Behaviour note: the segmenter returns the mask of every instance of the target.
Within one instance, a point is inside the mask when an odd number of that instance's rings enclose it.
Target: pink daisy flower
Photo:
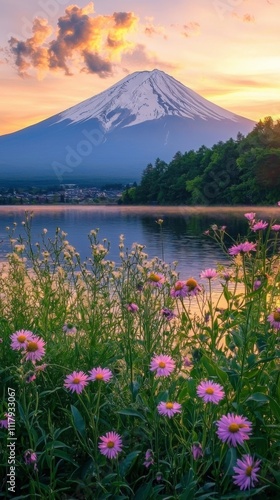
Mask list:
[[[192,445],[191,449],[194,460],[198,460],[199,458],[203,456],[203,452],[202,447],[200,443],[196,443]]]
[[[244,216],[248,221],[253,222],[254,222],[256,214],[256,213],[251,212],[249,213],[245,213]]]
[[[125,306],[128,311],[133,313],[138,312],[139,308],[137,304],[133,303],[127,303],[129,304],[125,304],[127,305]]]
[[[160,402],[157,407],[158,411],[160,415],[166,416],[169,418],[173,417],[176,413],[181,413],[181,404],[180,404],[176,402]]]
[[[202,398],[205,403],[212,402],[210,403],[218,404],[219,401],[224,398],[225,394],[223,388],[220,384],[210,381],[203,381],[198,385],[197,390],[197,395],[201,398]]]
[[[267,319],[270,323],[271,327],[273,327],[277,329],[278,330],[280,330],[280,308],[277,308],[274,312],[269,315]]]
[[[145,454],[145,462],[144,460],[143,465],[147,468],[154,464],[154,457],[153,453],[151,449],[148,449]]]
[[[160,377],[161,376],[166,377],[170,375],[173,371],[175,368],[175,363],[173,359],[170,356],[161,354],[153,357],[150,364],[150,370],[156,372],[156,377]]]
[[[220,418],[217,423],[218,428],[217,433],[218,437],[224,442],[227,442],[229,446],[234,446],[235,448],[238,444],[242,444],[246,440],[248,440],[250,435],[252,431],[252,423],[245,417],[228,413]]]
[[[153,272],[148,275],[148,282],[153,286],[159,288],[161,288],[164,282],[165,282],[165,277],[162,275],[164,274],[158,273]]]
[[[200,277],[203,278],[211,280],[212,279],[216,278],[218,275],[217,271],[214,269],[209,268],[201,272]]]
[[[185,282],[180,280],[176,282],[173,288],[171,288],[170,293],[170,295],[174,298],[182,297],[186,297],[188,292],[188,290]]]
[[[254,461],[253,457],[249,455],[243,455],[241,459],[237,459],[237,465],[233,469],[236,474],[233,477],[234,480],[233,483],[240,487],[240,490],[245,490],[255,486],[255,483],[258,482],[257,473],[259,470],[260,460]]]
[[[277,205],[280,206],[280,201],[279,202],[278,200]]]
[[[273,231],[280,231],[280,225],[278,224],[274,224],[276,225],[272,225],[271,228]]]
[[[190,296],[196,296],[202,289],[195,279],[194,278],[190,278],[186,281],[187,291],[187,295]]]
[[[256,243],[251,243],[247,241],[243,243],[241,243],[238,245],[233,245],[233,246],[229,248],[228,252],[231,256],[235,256],[235,255],[248,253],[252,251],[256,251]]]
[[[112,459],[116,458],[118,454],[122,451],[122,439],[120,435],[114,432],[109,432],[104,436],[99,437],[101,442],[100,442],[98,446],[101,454],[105,455],[107,458]]]
[[[252,229],[255,233],[257,231],[266,229],[268,225],[268,222],[260,220],[256,223],[252,225]]]
[[[45,341],[39,337],[37,336],[33,336],[32,339],[27,342],[24,353],[26,361],[31,361],[34,363],[37,361],[41,360],[45,353]]]
[[[78,371],[74,371],[74,372],[70,374],[65,378],[64,387],[65,387],[74,393],[75,392],[79,394],[83,391],[84,387],[88,384],[88,376],[82,371],[76,372]]]
[[[108,382],[113,376],[113,375],[110,369],[106,368],[96,367],[98,368],[93,368],[89,373],[89,375],[88,380],[95,381],[101,381]]]
[[[10,336],[11,342],[11,347],[14,351],[15,350],[25,349],[26,346],[28,341],[32,340],[32,339],[34,335],[31,331],[25,330],[19,330],[14,333]]]

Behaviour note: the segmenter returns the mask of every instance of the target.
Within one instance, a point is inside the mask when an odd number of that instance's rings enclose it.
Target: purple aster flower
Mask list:
[[[216,270],[214,269],[209,268],[201,272],[200,277],[203,278],[211,280],[212,279],[216,278],[218,275]]]
[[[273,327],[277,329],[278,330],[280,330],[280,308],[277,308],[274,312],[269,315],[267,319],[270,323],[271,327]]]
[[[90,374],[88,378],[88,380],[95,381],[101,381],[108,382],[113,376],[112,372],[108,368],[104,368],[98,367],[99,368],[94,368],[88,373]]]
[[[276,225],[272,225],[271,228],[273,231],[280,231],[280,225],[278,224],[274,224]]]
[[[138,312],[139,308],[137,304],[131,302],[131,303],[126,304],[126,308],[129,312],[134,313]]]
[[[191,359],[187,356],[185,356],[183,360],[183,363],[184,367],[191,367],[193,364]]]
[[[259,280],[255,280],[253,284],[253,290],[255,291],[259,289],[262,284],[263,283]]]
[[[233,483],[240,487],[240,490],[245,490],[255,486],[255,483],[258,482],[257,473],[259,470],[260,460],[254,461],[253,457],[249,455],[243,455],[241,459],[237,459],[237,465],[233,467],[234,472],[236,473],[233,477]]]
[[[202,447],[200,443],[196,443],[192,445],[191,449],[194,460],[198,460],[199,458],[203,456],[203,452]]]
[[[169,418],[173,417],[176,413],[181,413],[181,404],[180,404],[176,402],[160,402],[157,407],[158,411],[160,415],[166,416]]]
[[[74,372],[70,374],[65,378],[64,387],[65,387],[74,393],[75,392],[79,394],[80,394],[88,383],[89,378],[88,377],[84,372],[80,371],[79,372],[75,371]]]
[[[250,435],[252,431],[252,423],[245,417],[228,413],[228,414],[221,417],[217,422],[218,429],[217,432],[218,437],[224,442],[228,443],[228,445],[236,447],[238,444],[242,444],[246,440],[248,440]]]
[[[118,454],[122,451],[122,439],[120,435],[114,432],[109,432],[104,436],[99,437],[101,442],[100,442],[98,446],[101,454],[105,455],[107,458],[112,459],[116,458]]]
[[[167,308],[163,308],[161,311],[162,316],[167,320],[169,321],[175,318],[176,316],[176,314],[171,310]]]
[[[201,398],[202,398],[205,403],[212,402],[210,403],[218,404],[219,401],[224,398],[225,394],[223,388],[220,384],[210,381],[203,381],[198,385],[197,390],[197,395]]]
[[[30,450],[26,450],[24,454],[24,460],[26,465],[33,465],[34,470],[37,470],[37,455],[34,451]]]
[[[66,323],[62,328],[63,332],[67,335],[73,336],[71,335],[76,335],[77,331],[77,328],[71,323]]]
[[[145,462],[144,460],[143,465],[147,468],[154,464],[154,457],[153,453],[151,449],[148,449],[145,454]]]
[[[260,220],[256,223],[252,225],[252,229],[255,233],[257,231],[266,229],[268,225],[268,222]]]
[[[166,377],[170,375],[173,371],[175,368],[175,363],[173,359],[170,356],[161,354],[153,357],[150,364],[150,370],[156,372],[156,377],[160,377],[161,376]]]
[[[170,294],[173,298],[186,297],[188,292],[187,285],[186,287],[186,282],[180,280],[176,282],[173,288],[172,289],[171,287]]]
[[[256,251],[256,243],[251,243],[247,241],[243,243],[241,243],[238,245],[233,245],[233,246],[229,248],[228,252],[231,256],[235,256],[235,255],[248,253],[252,251]]]
[[[0,428],[6,428],[7,430],[8,426],[8,414],[6,413],[4,414],[5,418],[6,419],[1,419],[0,422]]]
[[[226,270],[224,270],[220,273],[222,278],[227,282],[231,280],[232,278],[232,271],[230,270],[224,269]]]

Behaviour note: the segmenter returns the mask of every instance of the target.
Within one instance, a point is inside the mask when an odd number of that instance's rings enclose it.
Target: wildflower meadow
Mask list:
[[[54,237],[49,237],[47,229],[43,229],[40,241],[34,243],[32,235],[32,214],[27,213],[22,225],[20,238],[16,236],[15,225],[7,229],[12,249],[1,266],[0,281],[0,355],[1,391],[0,412],[1,468],[0,497],[23,499],[68,499],[203,500],[256,498],[275,499],[280,497],[279,451],[280,447],[280,376],[279,367],[280,285],[279,222],[259,220],[255,213],[246,213],[248,233],[234,241],[223,226],[214,225],[205,231],[205,238],[213,238],[228,257],[228,265],[201,270],[200,276],[193,276],[191,261],[183,276],[176,271],[176,263],[166,264],[162,256],[150,259],[139,242],[126,250],[124,236],[120,236],[118,263],[109,260],[110,243],[106,240],[98,241],[98,230],[92,230],[88,237],[92,256],[84,262],[59,227]]]

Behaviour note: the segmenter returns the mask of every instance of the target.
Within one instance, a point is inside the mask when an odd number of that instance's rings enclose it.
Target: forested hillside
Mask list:
[[[256,125],[253,131],[245,137],[239,134],[235,140],[231,139],[226,142],[220,142],[209,148],[202,146],[198,151],[177,152],[171,162],[168,164],[158,158],[153,165],[149,163],[143,172],[140,184],[126,189],[122,197],[122,204],[204,205],[268,205],[276,203],[280,198],[280,120],[273,122],[272,117],[267,117]]]

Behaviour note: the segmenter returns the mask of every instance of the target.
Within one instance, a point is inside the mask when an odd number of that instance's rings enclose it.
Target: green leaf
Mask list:
[[[228,379],[227,373],[223,371],[214,363],[208,358],[204,355],[201,359],[201,361],[207,371],[208,375],[213,377],[217,377],[221,383],[226,383]]]
[[[237,455],[236,448],[231,447],[227,452],[225,459],[225,475],[228,476],[233,474],[233,466],[236,465]]]
[[[52,453],[52,457],[53,456],[60,458],[61,458],[66,461],[71,463],[75,466],[78,467],[78,463],[68,454],[64,451],[59,449],[54,449],[56,450]]]
[[[136,451],[132,452],[128,455],[126,457],[120,464],[119,468],[121,476],[124,477],[127,475],[137,458],[140,453],[140,451]]]
[[[269,400],[268,396],[265,395],[265,394],[258,392],[257,392],[248,397],[246,401],[253,401],[261,403],[267,403]]]
[[[137,417],[143,420],[144,421],[146,421],[146,419],[144,415],[143,415],[139,412],[133,409],[127,408],[126,409],[120,410],[116,413],[123,415],[132,416]]]
[[[77,408],[75,406],[71,405],[71,411],[73,418],[74,424],[76,429],[83,438],[87,437],[86,436],[86,427],[85,422],[81,414]]]

